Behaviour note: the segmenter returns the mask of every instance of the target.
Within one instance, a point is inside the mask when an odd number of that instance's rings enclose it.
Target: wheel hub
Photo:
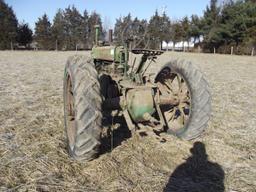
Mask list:
[[[157,83],[158,88],[160,91],[160,97],[164,97],[167,98],[164,106],[161,106],[161,109],[166,121],[168,128],[169,131],[173,131],[175,132],[180,130],[185,127],[187,123],[190,116],[191,101],[190,92],[187,84],[185,80],[180,74],[173,72],[168,68],[161,71],[159,75],[158,74]]]

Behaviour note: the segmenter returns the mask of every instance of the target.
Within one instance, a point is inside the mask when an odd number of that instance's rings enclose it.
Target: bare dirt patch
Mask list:
[[[196,140],[200,142],[198,150],[193,150],[193,142],[183,141],[172,136],[164,135],[166,142],[161,142],[152,135],[142,137],[136,136],[126,139],[111,152],[104,152],[100,157],[93,161],[85,163],[72,161],[67,155],[63,121],[63,107],[62,90],[64,67],[67,57],[76,54],[76,52],[11,52],[5,51],[0,53],[0,191],[102,191],[184,191],[188,190],[211,191],[223,191],[224,186],[226,191],[255,191],[256,185],[256,82],[256,57],[250,57],[200,54],[167,53],[162,58],[178,57],[190,60],[200,68],[206,76],[212,91],[212,118],[205,135]],[[208,156],[208,162],[202,152],[204,147]],[[189,171],[193,171],[192,180],[189,175]],[[90,54],[87,52],[79,52],[78,54]],[[218,188],[209,188],[213,186]]]

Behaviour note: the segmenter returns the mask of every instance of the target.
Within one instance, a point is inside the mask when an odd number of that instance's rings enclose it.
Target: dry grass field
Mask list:
[[[182,141],[173,136],[163,135],[165,142],[159,140],[153,134],[144,137],[136,136],[130,137],[117,131],[113,134],[114,146],[112,152],[106,146],[98,158],[89,162],[76,162],[69,158],[67,154],[63,121],[63,107],[62,90],[64,67],[67,58],[77,52],[11,52],[5,51],[0,53],[0,191],[123,191],[145,191],[149,192],[164,191],[202,191],[255,192],[256,186],[256,57],[198,54],[169,53],[162,56],[164,60],[170,57],[178,57],[190,60],[201,69],[210,85],[212,93],[212,117],[207,130],[203,136],[197,139],[197,145],[193,146],[194,141]],[[90,54],[87,52],[79,52],[78,54]],[[106,145],[109,146],[109,140],[105,140]]]

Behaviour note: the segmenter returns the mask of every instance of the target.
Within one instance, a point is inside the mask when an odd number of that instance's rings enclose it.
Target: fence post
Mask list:
[[[55,45],[55,50],[58,51],[58,40],[56,40]]]
[[[233,46],[231,46],[231,55],[233,55]]]
[[[11,50],[13,50],[13,45],[12,40],[10,44],[11,46]]]

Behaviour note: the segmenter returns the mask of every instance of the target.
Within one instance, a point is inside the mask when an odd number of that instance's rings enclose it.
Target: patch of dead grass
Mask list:
[[[0,191],[138,191],[163,191],[168,181],[170,176],[178,166],[185,162],[191,155],[190,150],[194,142],[182,141],[172,136],[164,135],[167,141],[163,143],[158,140],[152,135],[144,137],[134,136],[124,141],[111,152],[104,153],[98,158],[90,162],[76,162],[69,158],[66,150],[66,146],[63,121],[62,90],[62,85],[64,65],[68,56],[76,54],[75,52],[7,52],[0,52],[0,185]],[[224,183],[226,191],[254,191],[256,187],[256,163],[255,159],[256,149],[256,102],[255,98],[256,92],[256,57],[246,57],[218,55],[171,53],[162,58],[177,57],[185,58],[194,62],[205,74],[212,89],[213,105],[212,119],[204,136],[196,140],[205,144],[207,153],[210,161],[218,163],[224,171],[225,175]],[[181,182],[180,191],[188,186]]]

